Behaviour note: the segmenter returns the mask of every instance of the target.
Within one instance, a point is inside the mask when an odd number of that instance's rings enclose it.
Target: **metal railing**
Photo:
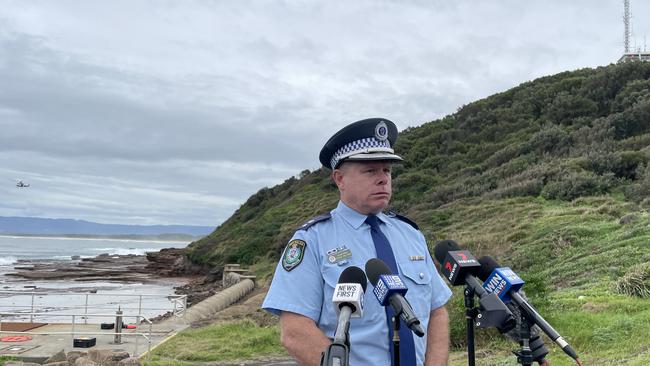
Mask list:
[[[15,305],[1,304],[0,309],[17,310],[3,313],[1,314],[13,314],[18,317],[29,315],[29,321],[33,322],[35,316],[49,316],[70,315],[72,314],[56,314],[58,313],[72,310],[74,314],[83,318],[86,325],[90,316],[98,316],[97,314],[89,313],[89,309],[100,310],[114,309],[118,304],[124,311],[137,310],[136,316],[145,317],[142,311],[157,312],[159,316],[163,312],[169,312],[176,317],[183,317],[187,308],[187,295],[133,294],[109,294],[64,292],[66,293],[54,292],[32,292],[10,291],[0,291],[0,297],[10,298],[29,296],[29,304],[21,305]],[[36,297],[46,297],[51,295],[56,296],[60,302],[60,297],[81,297],[84,299],[83,303],[73,305],[59,306],[55,308],[49,307],[45,304],[35,304]],[[167,298],[171,304],[169,307],[163,308],[143,306],[143,300],[152,299]],[[111,301],[102,303],[100,302],[89,303],[89,298],[99,298],[101,297],[109,297],[113,300],[117,299],[127,299],[127,303]],[[137,307],[124,306],[131,304],[128,300],[132,300],[137,300]],[[84,310],[82,314],[77,310]]]
[[[113,332],[96,332],[78,331],[74,328],[77,324],[76,321],[82,314],[47,314],[51,316],[71,317],[71,330],[68,332],[51,332],[15,331],[7,331],[2,329],[3,319],[5,316],[26,315],[31,315],[35,316],[42,315],[41,313],[33,313],[29,314],[25,313],[0,312],[0,334],[9,333],[13,335],[17,334],[34,335],[70,335],[73,343],[76,336],[81,335],[106,336],[109,335],[118,336],[136,336],[133,355],[138,355],[139,341],[141,335],[147,342],[147,355],[150,353],[152,340],[153,328],[152,330],[153,322],[148,318],[141,315],[119,315],[123,318],[135,317],[138,325],[138,330],[141,322],[145,322],[148,327],[148,332],[144,333],[140,332],[132,332],[124,333],[121,329],[117,329]],[[114,318],[117,314],[93,314],[93,316]]]

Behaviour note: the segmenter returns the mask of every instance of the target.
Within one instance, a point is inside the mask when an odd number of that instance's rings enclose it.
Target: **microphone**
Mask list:
[[[441,266],[441,271],[452,286],[467,285],[479,298],[479,320],[476,324],[480,328],[495,327],[501,332],[504,333],[515,327],[516,322],[511,312],[503,302],[499,299],[497,295],[487,292],[483,287],[482,282],[475,277],[481,266],[474,256],[470,252],[465,250],[461,250],[457,243],[452,240],[444,240],[437,243],[434,250],[436,259]]]
[[[334,338],[334,342],[344,340],[349,327],[349,322],[351,317],[359,317],[363,316],[363,305],[364,293],[367,286],[366,274],[359,267],[351,266],[345,269],[341,274],[333,294],[332,301],[338,317],[337,329]]]
[[[365,268],[368,278],[374,287],[373,292],[381,305],[384,306],[391,305],[395,313],[399,315],[406,325],[410,329],[419,337],[423,337],[425,333],[421,326],[419,320],[414,313],[410,304],[404,297],[408,289],[398,275],[393,275],[389,267],[381,260],[377,258],[372,258],[365,263]]]
[[[321,355],[321,365],[334,365],[347,366],[349,361],[349,335],[350,317],[363,317],[363,303],[364,293],[367,286],[366,274],[359,268],[355,266],[350,266],[343,270],[339,277],[338,282],[334,290],[332,301],[338,317],[337,327],[335,333],[333,341],[325,350]]]
[[[576,353],[558,332],[528,303],[518,291],[524,283],[509,267],[499,267],[499,264],[492,257],[484,256],[479,260],[481,267],[478,276],[485,281],[484,287],[489,291],[496,294],[505,301],[511,301],[517,304],[527,319],[533,322],[541,328],[547,336],[555,342],[566,354],[579,363],[578,357]]]

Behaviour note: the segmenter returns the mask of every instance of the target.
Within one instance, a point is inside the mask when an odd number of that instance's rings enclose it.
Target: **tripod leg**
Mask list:
[[[466,325],[468,362],[468,366],[475,366],[474,324],[475,320],[476,309],[474,309],[474,292],[469,286],[464,289],[464,295],[466,311]]]

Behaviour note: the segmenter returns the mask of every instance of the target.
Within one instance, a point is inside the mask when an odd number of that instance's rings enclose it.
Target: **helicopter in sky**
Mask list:
[[[30,187],[30,184],[28,183],[23,182],[22,180],[18,180],[16,183],[16,187],[21,188],[26,188]]]

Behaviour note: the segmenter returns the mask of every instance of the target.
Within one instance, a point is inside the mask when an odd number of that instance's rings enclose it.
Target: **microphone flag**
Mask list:
[[[511,302],[512,298],[510,291],[518,292],[525,282],[513,271],[508,267],[500,267],[494,269],[483,285],[483,286],[488,292],[497,294],[500,299],[505,303]]]
[[[441,266],[441,271],[443,274],[453,286],[465,285],[465,278],[467,274],[473,274],[477,272],[481,265],[475,257],[467,250],[453,250],[448,252]]]
[[[405,295],[408,289],[399,276],[395,275],[379,275],[379,279],[373,290],[373,292],[378,300],[383,307],[389,305],[389,300],[392,295],[395,294]]]
[[[363,317],[363,310],[364,292],[361,284],[355,283],[340,283],[336,285],[332,299],[337,316],[340,314],[341,308],[343,306],[349,306],[352,310],[351,317]]]

